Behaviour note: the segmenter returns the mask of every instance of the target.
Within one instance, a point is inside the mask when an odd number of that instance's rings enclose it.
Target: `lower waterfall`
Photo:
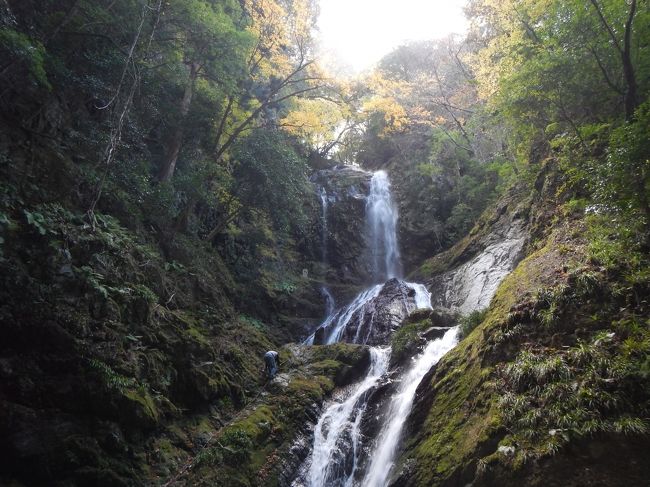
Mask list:
[[[363,381],[351,388],[348,395],[339,402],[335,401],[323,413],[315,429],[314,444],[307,475],[310,486],[345,486],[350,485],[356,471],[359,452],[360,423],[365,409],[368,394],[387,370],[390,353],[389,348],[376,348],[371,348],[371,363],[368,374]]]
[[[414,361],[411,367],[404,375],[398,391],[394,394],[389,403],[387,417],[383,427],[375,440],[374,448],[370,456],[370,462],[363,480],[360,485],[370,487],[380,487],[386,485],[389,475],[394,464],[395,456],[404,424],[411,410],[418,386],[428,371],[450,350],[457,344],[457,328],[450,328],[441,339],[432,340],[420,355]]]

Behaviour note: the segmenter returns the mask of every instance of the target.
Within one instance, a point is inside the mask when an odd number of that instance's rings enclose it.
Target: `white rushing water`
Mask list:
[[[366,309],[365,305],[370,301],[378,296],[383,286],[382,284],[379,284],[367,289],[361,293],[345,308],[333,314],[331,323],[326,320],[323,326],[328,327],[333,324],[332,330],[324,343],[329,344],[335,343],[339,341],[343,332],[356,312],[359,311],[358,318],[361,322],[365,315]]]
[[[328,263],[328,254],[327,250],[328,240],[328,207],[329,203],[327,191],[324,186],[320,187],[319,195],[321,200],[322,212],[321,217],[322,221],[321,250],[322,253],[321,260],[325,269],[325,276],[326,278]],[[326,317],[329,317],[333,312],[335,308],[335,300],[328,287],[324,284],[320,289],[325,300]]]
[[[370,249],[373,261],[373,271],[377,281],[382,281],[401,276],[401,264],[396,229],[398,217],[398,212],[392,201],[389,180],[386,171],[378,171],[373,174],[370,185],[370,191],[366,204],[366,214],[370,230]]]
[[[329,317],[333,312],[335,308],[335,302],[334,298],[329,290],[326,286],[322,286],[321,291],[325,300],[326,314]]]
[[[389,348],[370,348],[371,362],[369,371],[364,380],[352,388],[347,396],[333,402],[325,411],[320,418],[315,429],[314,445],[311,457],[308,480],[311,487],[329,487],[350,485],[357,467],[359,430],[362,415],[365,411],[366,401],[366,394],[372,389],[387,370],[390,353]]]
[[[411,410],[417,388],[428,371],[450,350],[457,344],[457,328],[450,328],[442,338],[431,341],[420,355],[414,361],[410,369],[406,372],[398,389],[391,399],[388,408],[388,412],[383,426],[375,441],[375,447],[370,457],[370,464],[366,471],[366,475],[361,483],[362,487],[384,487],[393,466],[403,427]]]
[[[351,303],[340,309],[335,309],[331,308],[327,317],[318,328],[325,328],[325,337],[322,342],[325,344],[332,344],[340,341],[345,329],[352,324],[358,325],[364,321],[368,313],[372,313],[372,308],[370,305],[373,299],[377,297],[385,284],[377,284],[365,290],[355,297]],[[414,290],[413,303],[407,302],[403,303],[408,314],[417,309],[431,308],[431,294],[423,284],[406,282],[404,284]],[[333,298],[330,293],[328,300],[327,295],[330,292],[324,287],[321,289],[326,296],[326,301],[333,304]],[[315,332],[305,340],[304,344],[310,345],[314,344]],[[352,343],[366,343],[365,340],[359,340],[355,339]],[[360,330],[360,326],[356,329]],[[360,338],[357,334],[356,338]],[[353,317],[355,320],[353,324]]]

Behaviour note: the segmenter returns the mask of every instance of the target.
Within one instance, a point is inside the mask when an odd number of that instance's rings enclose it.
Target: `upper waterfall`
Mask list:
[[[399,249],[397,241],[397,229],[398,212],[393,203],[390,190],[390,182],[386,172],[381,170],[374,173],[371,180],[370,189],[366,205],[366,213],[370,234],[370,249],[373,266],[373,276],[376,282],[382,282],[395,277],[401,277],[402,272]]]

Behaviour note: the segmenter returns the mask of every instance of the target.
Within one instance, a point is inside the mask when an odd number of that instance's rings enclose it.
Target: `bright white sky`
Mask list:
[[[321,49],[326,60],[357,73],[368,69],[393,49],[411,40],[424,40],[441,38],[451,33],[465,33],[466,22],[461,8],[467,0],[320,0],[320,17],[318,22]]]

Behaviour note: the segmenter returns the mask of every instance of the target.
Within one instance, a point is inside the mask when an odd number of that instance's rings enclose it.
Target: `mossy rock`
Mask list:
[[[309,424],[317,418],[319,407],[338,385],[346,385],[355,380],[367,370],[370,355],[368,347],[342,343],[333,345],[308,347],[290,346],[280,350],[281,359],[280,374],[267,387],[264,396],[243,411],[218,434],[215,444],[214,455],[210,455],[212,463],[201,465],[192,475],[192,481],[200,485],[209,485],[214,480],[219,479],[220,485],[253,487],[278,485],[278,479],[286,464],[291,445],[297,436],[308,434]],[[238,437],[244,435],[248,440],[239,443],[236,465],[231,465],[233,457],[221,438]],[[295,456],[291,461],[298,461]]]
[[[154,428],[159,424],[161,417],[157,407],[149,392],[140,388],[141,389],[128,389],[123,391],[120,403],[120,409],[121,419],[127,427],[134,428],[150,429]]]

